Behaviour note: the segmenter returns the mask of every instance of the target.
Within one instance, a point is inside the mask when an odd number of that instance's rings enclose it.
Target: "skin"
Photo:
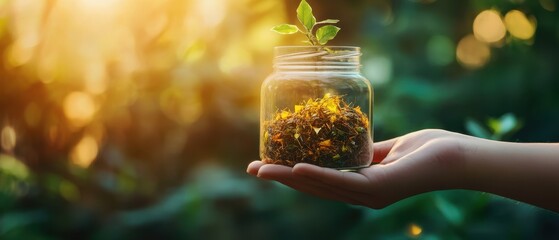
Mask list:
[[[464,189],[488,192],[527,203],[554,211],[559,213],[559,143],[513,143],[487,140],[442,130],[429,129],[415,132],[396,138],[374,144],[374,157],[373,162],[378,163],[354,172],[345,172],[303,163],[290,167],[254,161],[248,165],[247,172],[262,179],[274,180],[300,191],[324,198],[377,209],[383,208],[405,198],[426,192],[449,189]]]

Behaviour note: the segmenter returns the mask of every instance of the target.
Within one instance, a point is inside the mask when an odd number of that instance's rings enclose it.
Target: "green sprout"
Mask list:
[[[312,13],[312,9],[310,5],[305,1],[307,0],[302,0],[299,5],[297,9],[297,17],[299,21],[302,25],[304,29],[300,29],[297,25],[287,24],[281,24],[274,27],[271,30],[280,34],[294,34],[298,32],[303,33],[309,40],[303,41],[313,46],[320,45],[325,45],[328,41],[333,39],[337,34],[340,28],[333,25],[325,25],[319,28],[313,33],[315,26],[325,24],[334,24],[340,21],[336,19],[328,19],[321,21],[317,22],[315,17]]]

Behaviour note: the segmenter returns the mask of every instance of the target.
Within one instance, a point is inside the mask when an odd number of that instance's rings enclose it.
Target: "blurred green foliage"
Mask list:
[[[487,121],[487,126],[491,130],[489,130],[477,121],[470,119],[466,120],[466,128],[470,134],[477,137],[495,140],[502,140],[506,136],[512,134],[521,128],[520,124],[516,118],[513,114],[508,113],[500,117],[499,119],[491,118]]]
[[[373,210],[320,199],[302,194],[281,185],[252,178],[243,173],[246,165],[258,156],[258,90],[261,82],[271,70],[271,44],[279,41],[277,35],[257,32],[288,20],[296,21],[296,1],[188,1],[168,1],[157,6],[141,8],[149,1],[129,1],[136,11],[145,12],[148,25],[132,24],[130,36],[118,31],[99,40],[103,43],[126,36],[116,49],[126,49],[133,45],[138,54],[118,56],[106,62],[109,81],[104,92],[91,94],[96,106],[95,114],[86,125],[74,126],[64,106],[65,96],[74,91],[83,91],[83,84],[71,73],[81,60],[63,61],[63,66],[47,68],[55,76],[67,76],[51,83],[40,78],[40,61],[25,62],[25,52],[14,52],[18,37],[17,15],[33,16],[23,0],[0,1],[0,94],[0,129],[3,133],[0,160],[0,239],[360,239],[364,238],[383,239],[559,239],[559,215],[548,211],[488,194],[459,190],[428,193],[407,199],[381,210]],[[429,0],[373,1],[354,0],[348,1],[311,1],[316,18],[336,17],[342,30],[332,44],[362,46],[363,71],[375,88],[375,140],[379,141],[424,128],[441,128],[496,140],[559,142],[559,112],[555,111],[559,98],[559,15],[555,1],[490,0],[452,1]],[[537,19],[536,32],[531,40],[520,40],[508,34],[500,42],[490,46],[490,59],[480,67],[468,68],[455,59],[459,40],[472,33],[472,23],[478,12],[494,8],[503,15],[515,8]],[[228,5],[225,10],[209,4],[214,17],[222,10],[222,21],[196,16],[194,23],[212,25],[212,31],[178,30],[186,15],[181,10],[201,2]],[[43,1],[45,14],[60,11],[57,0]],[[69,41],[38,45],[55,52]],[[96,142],[81,152],[76,150],[85,137]],[[88,159],[91,149],[97,150],[94,161],[83,165],[74,159]],[[138,65],[139,70],[127,75],[113,69],[132,67]],[[299,44],[300,40],[295,37],[281,40],[278,44]],[[150,10],[164,12],[163,25]],[[411,225],[422,228],[418,237],[411,233]],[[137,57],[130,65],[119,65],[122,60]],[[83,44],[93,48],[98,42],[92,41]],[[99,29],[110,30],[112,26],[104,25]],[[198,36],[193,40],[187,33]],[[92,4],[89,8],[105,6]]]

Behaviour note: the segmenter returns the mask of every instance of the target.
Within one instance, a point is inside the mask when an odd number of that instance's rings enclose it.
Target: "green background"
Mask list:
[[[8,0],[0,3],[0,129],[14,128],[17,137],[16,146],[3,148],[0,158],[0,239],[409,239],[411,226],[420,226],[420,239],[559,239],[559,215],[533,206],[485,193],[457,190],[427,193],[407,199],[379,211],[325,200],[300,193],[278,184],[250,177],[245,172],[246,164],[258,158],[259,87],[264,78],[272,72],[272,46],[300,44],[301,36],[280,36],[268,30],[283,21],[295,24],[297,1],[212,1],[198,13],[188,11],[207,1],[104,1],[81,8],[61,1],[43,1],[41,7]],[[375,140],[380,141],[425,128],[439,128],[491,139],[521,142],[559,142],[559,120],[559,15],[555,1],[492,0],[450,1],[361,1],[310,0],[318,19],[339,18],[341,30],[331,45],[353,45],[362,47],[362,73],[370,79],[375,90],[374,124]],[[489,46],[491,58],[480,67],[470,68],[458,62],[455,55],[458,42],[473,31],[472,25],[477,13],[492,8],[504,16],[510,10],[517,9],[536,19],[536,33],[530,40],[521,40],[508,33],[499,43]],[[101,63],[105,70],[103,91],[89,93],[96,105],[94,116],[78,126],[74,126],[64,107],[65,96],[72,92],[87,92],[82,80],[91,74],[84,70]],[[84,135],[93,135],[98,147],[93,162],[84,167],[72,162],[72,151]],[[25,41],[28,32],[38,32],[38,42],[24,49]],[[41,63],[50,53],[60,57],[43,70]],[[133,71],[122,71],[126,58],[137,64]],[[76,53],[84,51],[94,56],[98,49],[104,49],[97,60]],[[122,55],[119,51],[130,48],[133,55]],[[14,140],[5,131],[4,142]],[[109,42],[113,48],[97,48]],[[23,21],[37,15],[37,21]],[[126,38],[118,30],[123,25]]]

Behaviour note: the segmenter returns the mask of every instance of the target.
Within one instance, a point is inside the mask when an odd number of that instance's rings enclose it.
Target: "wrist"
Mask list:
[[[493,141],[483,139],[466,135],[457,134],[451,138],[451,140],[455,146],[449,155],[448,160],[451,163],[447,166],[442,166],[448,168],[447,181],[448,186],[442,186],[448,189],[471,189],[471,185],[475,185],[476,175],[475,171],[479,166],[479,162],[482,157],[480,153],[482,146],[489,144]]]
[[[458,189],[465,189],[469,184],[470,176],[469,171],[466,171],[470,165],[474,165],[472,160],[476,157],[472,157],[477,150],[476,138],[470,136],[444,131],[439,138],[437,138],[434,144],[438,146],[437,149],[436,154],[432,155],[432,165],[430,165],[430,170],[431,174],[427,177],[432,181],[429,181],[435,189],[430,190]]]
[[[498,182],[503,180],[507,177],[509,169],[506,168],[507,159],[514,158],[518,153],[514,153],[517,147],[511,146],[511,143],[484,139],[473,137],[469,137],[464,146],[464,163],[462,188],[472,190],[487,192],[494,192],[496,186],[500,184]]]

